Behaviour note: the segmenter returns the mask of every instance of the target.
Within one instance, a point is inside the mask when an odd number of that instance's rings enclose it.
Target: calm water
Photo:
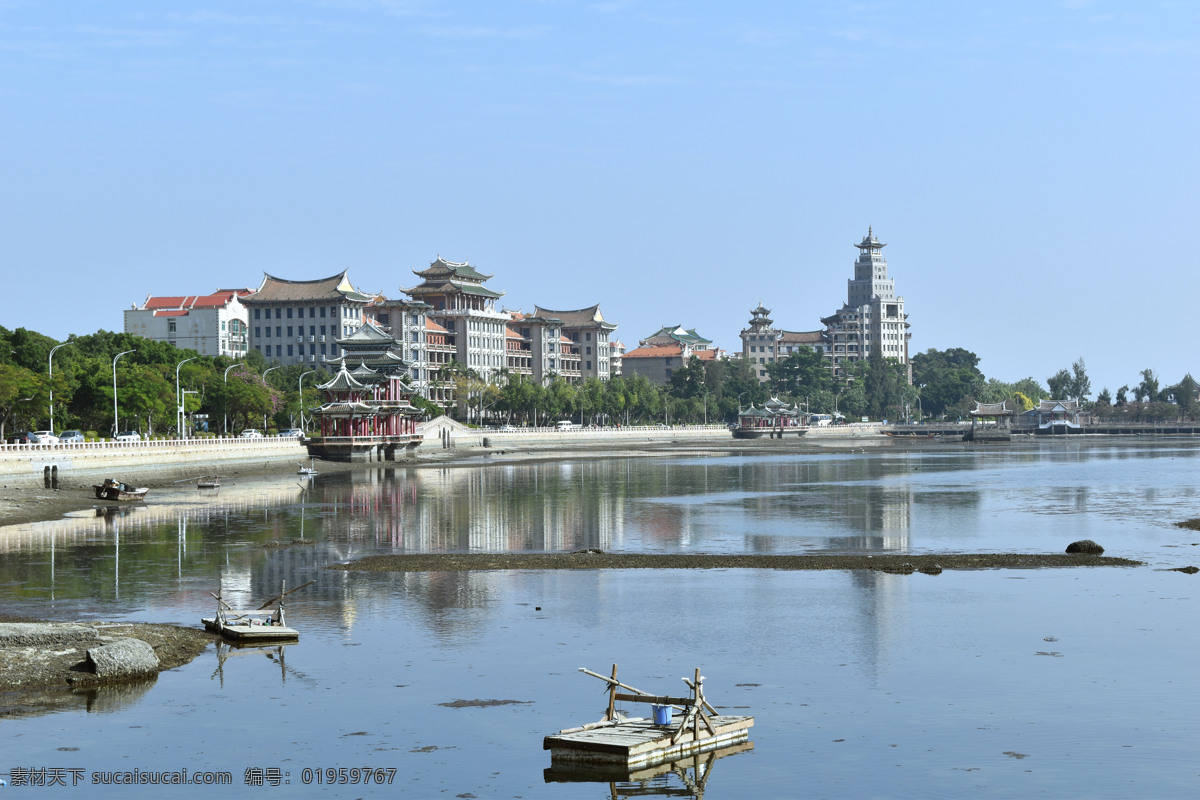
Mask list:
[[[1193,797],[1200,772],[1196,728],[1199,717],[1196,577],[1165,569],[1200,562],[1200,535],[1171,524],[1200,515],[1196,481],[1200,452],[1192,443],[1054,443],[971,449],[951,445],[907,452],[660,457],[319,475],[306,489],[293,476],[228,482],[215,497],[187,490],[155,492],[147,508],[109,519],[90,516],[0,531],[0,596],[4,612],[61,618],[122,619],[198,624],[217,588],[247,607],[313,579],[288,608],[302,641],[282,649],[216,649],[146,685],[58,700],[53,710],[0,717],[0,775],[21,768],[81,769],[80,787],[5,790],[103,796],[214,796],[212,786],[123,787],[91,785],[91,772],[128,770],[229,771],[236,795],[593,798],[683,794],[685,779],[668,773],[644,784],[549,782],[541,736],[603,715],[602,684],[575,671],[620,666],[621,678],[647,691],[684,691],[680,678],[701,667],[710,702],[756,715],[752,750],[716,760],[703,774],[705,797]],[[946,572],[938,576],[756,570],[372,574],[322,570],[323,566],[374,553],[602,549],[651,552],[770,553],[998,551],[1059,551],[1079,537],[1096,539],[1112,554],[1144,559],[1149,566],[1133,569]],[[333,767],[395,769],[392,786],[317,786],[315,771]],[[263,769],[269,785],[247,787],[246,769]],[[455,700],[516,701],[501,705],[447,706]]]

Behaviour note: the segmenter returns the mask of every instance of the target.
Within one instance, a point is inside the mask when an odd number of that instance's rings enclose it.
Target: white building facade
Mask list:
[[[219,290],[208,296],[147,296],[143,304],[124,310],[124,332],[157,341],[167,342],[181,349],[193,350],[205,356],[223,356],[239,358],[245,355],[249,346],[248,327],[248,311],[241,300],[253,290],[245,289]]]

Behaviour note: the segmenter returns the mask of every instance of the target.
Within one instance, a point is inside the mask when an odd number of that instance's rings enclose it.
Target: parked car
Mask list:
[[[59,441],[63,443],[82,443],[86,441],[86,438],[83,432],[79,430],[64,430],[59,433],[58,436]]]
[[[574,430],[577,426],[571,421],[567,420],[564,420],[556,422],[555,426],[557,430],[562,431]]]
[[[38,443],[39,439],[35,433],[31,432],[21,432],[9,439],[9,443],[16,444],[29,444]]]
[[[263,434],[257,429],[245,429],[239,434],[240,438],[255,439],[263,438]]]
[[[499,432],[516,432],[518,429],[511,425],[502,425],[495,429]]]
[[[289,437],[304,438],[305,434],[303,430],[294,428],[290,429],[281,430],[278,436],[286,438]]]
[[[32,433],[37,436],[39,443],[48,444],[58,444],[60,440],[52,431],[37,431]]]
[[[116,441],[141,441],[142,437],[138,431],[134,430],[128,430],[126,431],[122,431],[117,434],[115,438]]]

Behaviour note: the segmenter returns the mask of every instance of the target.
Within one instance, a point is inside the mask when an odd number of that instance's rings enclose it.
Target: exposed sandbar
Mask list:
[[[331,569],[355,571],[415,571],[550,570],[577,569],[765,569],[788,570],[869,570],[903,574],[915,572],[935,573],[941,570],[966,570],[1122,566],[1141,566],[1143,562],[1118,557],[1078,554],[1021,554],[955,553],[916,555],[893,554],[883,555],[756,555],[608,553],[594,550],[563,553],[527,553],[417,554],[369,556],[346,564],[333,565]]]

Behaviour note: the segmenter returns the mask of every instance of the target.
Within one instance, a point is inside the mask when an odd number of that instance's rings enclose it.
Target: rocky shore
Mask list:
[[[0,698],[0,717],[35,709],[68,706],[77,702],[81,691],[85,694],[110,687],[152,683],[158,673],[187,664],[213,642],[213,636],[203,630],[163,624],[127,623],[84,623],[50,622],[0,617]]]

